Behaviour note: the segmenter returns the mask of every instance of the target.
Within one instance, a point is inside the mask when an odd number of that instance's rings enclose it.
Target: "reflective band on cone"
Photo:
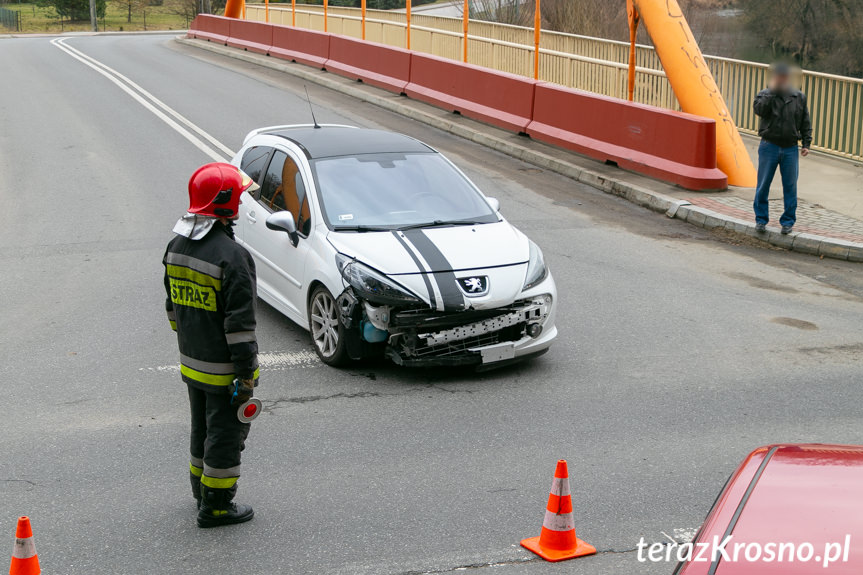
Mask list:
[[[16,531],[16,539],[13,550],[9,573],[12,575],[40,575],[41,571],[36,551],[30,522],[28,517],[23,516],[19,518]]]
[[[554,562],[589,555],[597,553],[595,547],[577,538],[575,529],[567,465],[566,460],[559,460],[556,469],[550,493],[540,536],[522,540],[521,545],[546,560]]]

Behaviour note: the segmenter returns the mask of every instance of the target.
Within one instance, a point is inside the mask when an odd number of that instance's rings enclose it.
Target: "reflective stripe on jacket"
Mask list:
[[[177,235],[168,245],[163,260],[165,268],[166,310],[171,327],[176,330],[180,352],[182,380],[194,386],[209,391],[226,392],[236,376],[242,379],[258,379],[257,342],[255,337],[256,281],[254,261],[248,252],[233,241],[233,234],[230,228],[218,223],[201,239],[193,240]]]

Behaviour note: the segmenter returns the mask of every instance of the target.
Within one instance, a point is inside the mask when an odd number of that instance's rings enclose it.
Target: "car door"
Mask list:
[[[306,193],[309,187],[298,156],[287,150],[278,148],[273,152],[259,190],[249,203],[248,210],[244,215],[244,243],[255,259],[258,266],[259,291],[264,290],[270,302],[299,323],[303,321],[305,301],[303,296],[305,289],[304,271],[309,248],[309,238],[312,228],[310,200]],[[268,216],[280,211],[290,211],[297,226],[299,241],[297,247],[292,246],[289,235],[282,231],[269,229],[266,225]]]

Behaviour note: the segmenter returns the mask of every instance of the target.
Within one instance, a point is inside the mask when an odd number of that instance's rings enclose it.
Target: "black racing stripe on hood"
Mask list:
[[[428,293],[431,307],[436,309],[437,307],[436,297],[428,275],[425,271],[419,259],[404,239],[400,236],[400,232],[393,230],[393,234],[413,260],[422,276]]]
[[[451,265],[443,254],[421,229],[405,230],[404,235],[419,252],[429,265],[431,269],[443,301],[445,311],[459,311],[465,308],[464,298],[458,286],[456,277]]]

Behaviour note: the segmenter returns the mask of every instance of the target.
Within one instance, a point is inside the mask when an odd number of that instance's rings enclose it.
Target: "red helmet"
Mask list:
[[[237,214],[242,192],[257,187],[253,180],[235,166],[225,163],[211,163],[203,166],[194,173],[190,179],[188,187],[190,202],[189,213],[218,217],[232,217]]]

